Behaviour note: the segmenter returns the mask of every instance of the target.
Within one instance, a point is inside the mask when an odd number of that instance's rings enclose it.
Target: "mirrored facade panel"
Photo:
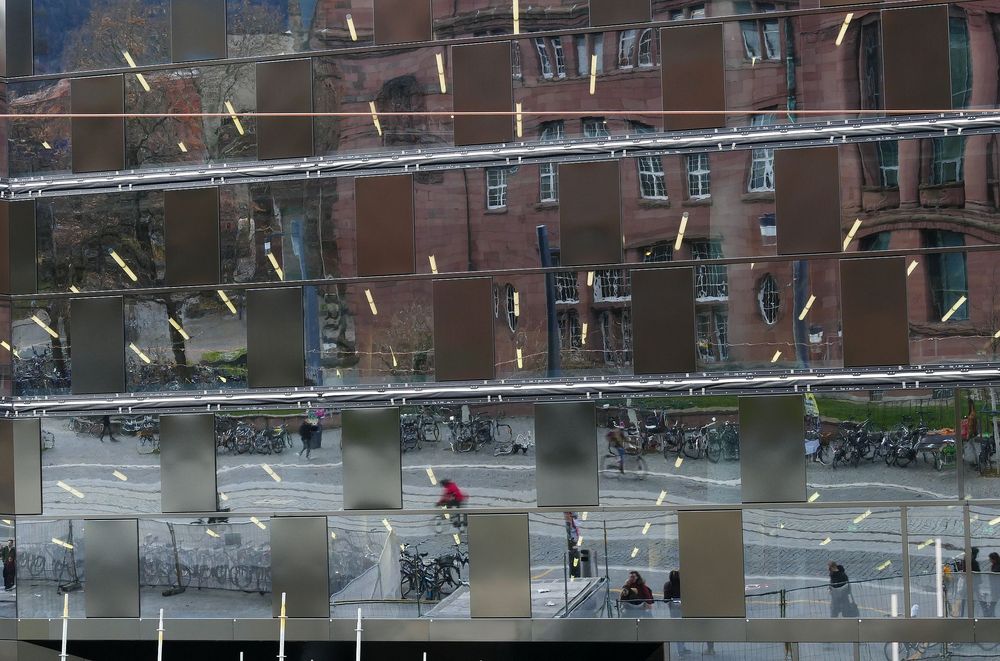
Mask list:
[[[61,7],[39,0],[32,1],[32,18],[34,61],[34,74],[44,74],[159,64],[170,62],[169,3],[128,0],[85,0]]]
[[[86,523],[81,519],[34,520],[18,519],[17,558],[18,567],[17,574],[19,587],[16,591],[18,615],[22,618],[56,618],[62,616],[64,607],[64,594],[68,594],[69,617],[74,618],[85,617],[86,554],[85,535]]]
[[[271,596],[269,517],[231,518],[222,516],[206,520],[174,519],[145,519],[139,521],[139,577],[141,618],[157,618],[162,610],[163,618],[270,618]]]
[[[46,515],[113,515],[159,512],[160,506],[159,415],[86,415],[73,417],[46,417],[41,420],[42,446],[42,513]]]
[[[149,71],[140,75],[125,74],[125,112],[140,114],[209,113],[230,113],[226,117],[135,117],[125,120],[126,167],[138,169],[187,164],[230,163],[256,159],[256,119],[236,113],[256,111],[256,84],[254,64],[211,65],[181,69]]]
[[[70,299],[34,300],[14,302],[11,324],[11,339],[14,376],[13,389],[14,395],[27,396],[46,394],[67,394],[70,390],[71,368],[69,329],[70,325]]]
[[[491,405],[435,406],[405,407],[401,410],[401,439],[404,507],[427,509],[437,506],[450,509],[464,507],[533,507],[536,503],[535,480],[535,451],[533,410],[531,404]],[[459,516],[451,512],[451,520]]]
[[[420,382],[433,380],[433,321],[430,279],[333,285],[321,288],[305,287],[306,369],[307,383],[327,385],[370,383]]]
[[[943,364],[996,361],[998,345],[995,335],[1000,327],[1000,303],[993,285],[999,273],[996,252],[952,252],[907,257],[907,308],[909,320],[909,348],[911,364]],[[963,245],[963,235],[945,230],[928,230],[921,235],[926,244]]]
[[[936,389],[876,390],[833,393],[809,393],[805,394],[806,420],[805,456],[807,475],[807,497],[811,502],[893,500],[951,499],[959,497],[954,390],[948,388]],[[966,470],[967,491],[970,477]]]
[[[5,348],[0,344],[3,349],[0,353],[0,395],[9,396],[13,395],[13,387],[14,381],[13,374],[15,357],[12,351]],[[0,334],[5,335],[3,339],[10,346],[12,341],[11,336],[13,306],[9,300],[1,300],[0,306]]]
[[[126,373],[128,391],[135,392],[245,388],[247,384],[246,351],[246,321],[243,313],[243,294],[236,291],[227,296],[231,309],[216,292],[207,291],[198,293],[165,295],[160,297],[127,298],[125,308],[126,332]]]
[[[163,284],[164,258],[163,193],[150,192],[98,194],[75,197],[53,197],[40,200],[36,205],[36,232],[38,287],[41,292],[65,292],[74,287],[81,292],[159,286]]]
[[[360,607],[363,617],[391,619],[441,618],[448,619],[466,619],[470,617],[469,569],[470,559],[464,519],[444,520],[441,516],[411,515],[328,517],[329,534],[331,615],[334,619],[355,617]]]
[[[340,414],[326,409],[319,408],[284,412],[246,411],[216,415],[218,509],[222,512],[234,510],[239,512],[256,511],[290,512],[340,510],[343,506],[343,470],[340,440],[341,434]]]
[[[344,2],[298,2],[294,0],[238,0],[227,2],[227,44],[229,57],[260,56],[372,45],[373,23],[372,0],[348,0]]]
[[[965,486],[965,494],[967,498],[996,498],[1000,496],[1000,458],[997,454],[996,442],[1000,428],[1000,413],[997,399],[998,393],[995,388],[986,387],[973,389],[959,389],[957,411],[959,418],[957,432],[962,440]]]
[[[670,593],[671,572],[679,572],[676,514],[664,512],[637,512],[609,514],[567,511],[562,513],[534,513],[529,515],[529,531],[531,542],[532,613],[535,618],[656,618],[679,617],[679,610],[664,598],[665,590]]]
[[[879,618],[892,616],[892,603],[897,603],[897,614],[902,615],[904,610],[903,571],[900,509],[891,508],[823,509],[821,515],[805,509],[765,510],[743,510],[747,615],[751,618]]]
[[[598,402],[596,438],[599,464],[600,497],[602,505],[685,505],[697,503],[737,503],[741,501],[740,445],[737,396],[684,397],[680,396],[602,400]]]
[[[0,619],[12,619],[17,616],[16,591],[16,586],[18,570],[18,547],[16,543],[15,524],[12,519],[0,519],[0,559],[3,565],[3,578],[4,590],[0,594]]]
[[[1000,546],[1000,536],[995,528],[1000,522],[1000,510],[995,507],[971,506],[970,511],[970,532],[973,557],[971,568],[974,573],[973,580],[974,616],[978,618],[997,618],[996,604],[1000,599]]]
[[[71,120],[67,117],[51,117],[11,118],[8,123],[7,146],[10,176],[28,176],[40,173],[54,174],[70,172],[72,167],[71,136]],[[7,83],[8,112],[13,115],[47,114],[60,115],[70,114],[70,79],[55,79],[32,82]]]
[[[965,569],[967,558],[965,542],[965,525],[962,508],[955,506],[939,506],[935,507],[911,507],[907,509],[907,546],[909,555],[910,595],[910,617],[931,617],[962,618],[972,616],[967,606],[969,585]]]

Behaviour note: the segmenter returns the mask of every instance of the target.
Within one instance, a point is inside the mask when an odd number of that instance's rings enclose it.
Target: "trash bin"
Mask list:
[[[579,577],[583,577],[590,578],[594,576],[591,553],[588,549],[581,549],[579,552],[580,559],[579,566],[579,572],[574,576]]]

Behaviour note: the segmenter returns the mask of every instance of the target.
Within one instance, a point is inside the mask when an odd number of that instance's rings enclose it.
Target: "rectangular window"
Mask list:
[[[876,143],[879,168],[880,184],[882,188],[898,188],[899,162],[898,141],[881,141]]]
[[[646,29],[642,31],[639,40],[638,63],[639,67],[650,67],[654,65],[653,52],[653,33],[655,32],[651,29]]]
[[[890,244],[891,232],[887,231],[882,231],[860,238],[859,245],[859,251],[875,251],[888,250]]]
[[[554,163],[544,163],[539,165],[540,187],[540,202],[553,202],[558,201],[558,166]],[[543,122],[540,135],[540,142],[547,142],[560,140],[565,137],[564,121],[560,120]]]
[[[927,254],[927,274],[933,309],[934,320],[940,321],[962,296],[968,297],[966,253]],[[923,234],[924,244],[927,248],[965,246],[964,237],[961,233],[942,230],[924,230]],[[969,319],[968,311],[970,304],[968,300],[953,313],[948,321],[964,321]]]
[[[594,300],[598,302],[613,300],[627,300],[631,298],[630,270],[625,269],[613,269],[595,271],[594,286]]]
[[[710,197],[710,180],[709,157],[708,153],[701,153],[697,154],[691,154],[686,157],[686,163],[688,187],[688,195],[689,199],[705,199]]]
[[[582,329],[578,312],[574,309],[557,312],[557,320],[559,328],[560,340],[560,347],[565,348],[578,349],[582,347]]]
[[[597,64],[596,69],[596,73],[603,73],[603,45],[604,33],[595,33],[590,35],[574,35],[574,43],[577,61],[577,73],[581,76],[590,76],[590,71],[591,55],[596,56]]]
[[[961,182],[963,178],[963,168],[964,136],[950,136],[941,138],[934,138],[932,143],[933,153],[931,168],[931,183],[938,185]]]
[[[637,36],[637,29],[622,31],[619,36],[618,59],[618,68],[623,69],[633,68],[633,59]]]
[[[608,129],[606,120],[601,117],[596,118],[582,118],[582,128],[584,137],[596,139],[606,138],[610,136]]]
[[[693,5],[689,7],[690,13],[690,18],[695,19],[706,18],[706,8],[704,4],[698,5]]]
[[[672,245],[668,242],[663,241],[644,247],[640,248],[641,262],[646,263],[668,262],[672,260]]]
[[[696,267],[696,299],[700,301],[717,300],[728,300],[728,280],[727,267],[723,265],[708,265]],[[691,243],[692,258],[696,260],[711,259],[719,259],[723,258],[722,244],[720,240],[706,240]]]
[[[565,56],[561,41],[561,37],[552,37],[550,40],[554,54],[556,69],[556,76],[559,78],[566,78],[566,67]]]
[[[539,60],[540,75],[545,79],[549,79],[553,78],[553,69],[544,38],[538,37],[533,40]]]
[[[775,19],[740,20],[740,26],[746,58],[753,62],[764,59],[776,61],[781,59],[781,36],[780,21]],[[736,13],[741,14],[757,12],[771,12],[776,11],[776,7],[769,3],[757,3],[755,10],[750,2],[737,2],[735,5]]]
[[[952,88],[952,105],[954,109],[958,109],[967,107],[971,93],[972,77],[968,28],[966,19],[962,17],[949,17],[950,61]]]
[[[507,168],[499,167],[497,168],[486,168],[487,198],[487,209],[493,210],[505,208],[507,203],[507,180],[508,172]]]
[[[714,316],[716,332],[716,336],[718,344],[718,351],[720,360],[725,361],[729,359],[728,330],[728,312],[716,309]]]
[[[763,192],[774,191],[774,150],[769,148],[759,148],[751,150],[751,165],[747,188],[749,192]],[[753,115],[751,122],[752,126],[764,126],[774,123],[775,115],[771,113]]]
[[[862,104],[862,109],[881,109],[882,70],[880,24],[876,21],[861,25],[861,40],[862,76],[861,84]]]
[[[554,274],[555,296],[557,303],[578,303],[579,299],[577,271],[561,271]],[[552,251],[551,256],[551,262],[553,266],[560,266],[560,253],[557,251]]]
[[[662,163],[662,158],[658,156],[645,156],[637,158],[637,165],[639,174],[641,198],[663,200],[668,199],[665,180],[665,175]]]

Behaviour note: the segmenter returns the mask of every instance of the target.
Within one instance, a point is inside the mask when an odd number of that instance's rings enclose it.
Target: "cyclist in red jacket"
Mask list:
[[[451,479],[443,479],[439,482],[443,489],[442,497],[437,501],[437,506],[448,508],[458,508],[462,507],[467,497]],[[465,524],[465,517],[459,514],[452,517],[452,525],[461,529]],[[440,518],[438,521],[438,527],[440,527]]]

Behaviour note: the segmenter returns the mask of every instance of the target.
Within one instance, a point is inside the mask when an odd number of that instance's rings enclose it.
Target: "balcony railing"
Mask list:
[[[595,272],[594,285],[594,302],[626,301],[631,299],[631,286],[629,270],[604,270]]]

